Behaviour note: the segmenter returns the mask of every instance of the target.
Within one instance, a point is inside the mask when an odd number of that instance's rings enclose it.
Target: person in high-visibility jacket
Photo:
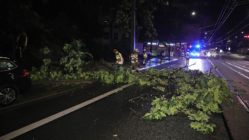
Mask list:
[[[130,58],[131,60],[131,68],[134,70],[136,70],[138,66],[139,63],[138,58],[138,51],[136,48],[131,54]]]
[[[186,63],[185,67],[188,67],[189,65],[190,53],[188,50],[185,54]]]
[[[147,59],[148,59],[148,55],[146,51],[147,50],[144,50],[143,55],[143,65],[146,65]]]
[[[124,61],[124,59],[121,53],[116,49],[114,49],[113,52],[115,53],[116,63],[118,65],[123,65]]]

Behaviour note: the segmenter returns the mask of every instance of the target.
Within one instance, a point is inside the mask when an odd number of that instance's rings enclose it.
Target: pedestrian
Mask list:
[[[26,49],[27,51],[28,38],[26,32],[23,32],[19,34],[16,41],[16,47],[14,51],[14,59],[18,65],[22,65],[24,64],[23,60],[24,62],[24,56]]]
[[[124,59],[122,55],[117,49],[113,49],[113,53],[115,54],[115,59],[116,59],[115,63],[117,67],[118,68],[123,65],[124,61]]]
[[[185,54],[186,63],[185,67],[188,67],[189,65],[190,54],[188,50]]]
[[[163,62],[164,56],[164,51],[161,51],[159,55],[159,63],[161,64]]]
[[[138,51],[136,48],[131,54],[130,58],[131,60],[131,66],[132,70],[137,70],[139,62],[138,61]]]
[[[146,65],[148,57],[147,51],[145,49],[143,52],[143,65]]]

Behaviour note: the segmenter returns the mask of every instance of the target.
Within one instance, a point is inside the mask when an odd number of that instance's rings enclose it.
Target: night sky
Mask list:
[[[9,0],[7,1],[0,1],[0,15],[1,25],[0,42],[2,54],[7,50],[10,50],[14,48],[16,43],[16,38],[21,31],[26,31],[29,36],[29,44],[34,47],[40,48],[46,46],[60,46],[74,39],[82,38],[86,43],[95,38],[101,37],[103,33],[101,31],[103,27],[100,23],[100,19],[106,15],[113,17],[115,16],[115,10],[117,10],[119,2],[116,0],[76,0],[72,1],[66,0],[59,1],[39,0],[34,1],[30,0],[21,1],[15,0]],[[215,24],[220,14],[225,3],[230,3],[234,0],[169,0],[167,5],[160,5],[154,14],[154,23],[157,30],[159,41],[171,41],[175,42],[182,41],[192,41],[196,39],[203,38],[205,32],[208,32],[207,38],[208,38],[213,34],[209,31],[214,29],[214,25],[208,28],[202,28],[204,27]],[[249,15],[249,3],[248,5],[237,7],[217,32],[213,38],[215,40],[222,36],[242,21]],[[196,11],[196,16],[191,16],[192,11]],[[238,35],[243,30],[237,29],[236,31]],[[248,31],[248,27],[243,29],[246,34]],[[241,26],[249,22],[248,18]],[[242,2],[246,0],[238,0]]]
[[[216,23],[224,5],[232,0],[193,0],[172,0],[169,6],[166,8],[161,7],[156,14],[156,23],[159,35],[159,39],[162,40],[168,39],[170,40],[175,39],[176,41],[181,40],[185,40],[192,39],[191,36],[195,31],[187,28],[194,28],[198,31],[199,28],[208,26],[213,25]],[[216,33],[216,38],[218,38],[227,32],[235,26],[242,20],[249,15],[249,9],[248,4],[244,6],[240,6],[236,8],[227,20],[223,25]],[[203,35],[205,32],[212,33],[207,31],[213,30],[214,26],[207,28],[203,28],[199,31],[201,31],[202,35],[193,36],[193,39]],[[191,11],[196,11],[197,15],[194,17],[191,16]],[[210,34],[206,36],[209,37]],[[245,31],[248,29],[244,29]],[[175,36],[173,35],[178,34]]]

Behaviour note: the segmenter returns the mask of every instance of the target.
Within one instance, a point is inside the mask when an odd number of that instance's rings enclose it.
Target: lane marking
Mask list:
[[[242,73],[236,70],[229,66],[224,64],[225,63],[220,63],[222,64],[230,69],[241,76],[249,80],[249,77]]]
[[[0,140],[7,140],[15,138],[30,131],[42,126],[49,123],[62,117],[78,110],[91,104],[96,102],[113,94],[123,90],[129,87],[134,84],[128,84],[123,86],[108,92],[93,98],[84,102],[69,108],[63,111],[59,112],[55,114],[40,120],[29,125],[25,126],[21,128],[11,132],[0,137]]]
[[[215,69],[219,76],[220,76],[224,78],[224,76],[217,67],[216,69]],[[208,60],[210,64],[211,62],[212,67],[215,68],[215,66],[213,62],[209,59]]]
[[[249,111],[249,109],[245,102],[238,93],[236,93],[236,97],[239,102],[244,108],[248,113]],[[224,78],[225,78],[223,74],[217,69],[216,70],[219,74],[221,76]],[[233,71],[236,72],[237,74],[236,70],[234,71],[233,68],[230,68],[231,67],[224,65],[226,64],[220,63],[229,68]],[[213,67],[215,67],[215,66],[211,60],[208,61],[212,64]],[[231,83],[228,82],[228,83],[230,87],[231,89],[231,86],[232,88]]]
[[[248,112],[249,112],[249,108],[248,107],[242,98],[238,95],[236,95],[236,96],[240,103],[246,110]]]
[[[96,97],[82,103],[69,108],[63,111],[59,112],[55,114],[45,118],[33,123],[16,130],[6,134],[0,137],[0,140],[7,140],[12,139],[28,132],[42,126],[60,118],[71,113],[80,109],[91,104],[109,96],[113,94],[123,90],[129,87],[134,84],[128,84],[123,86],[108,92]],[[163,63],[154,65],[150,67],[146,67],[138,70],[140,70],[140,71],[148,69],[162,65],[168,63],[173,62],[178,60],[179,59],[174,59],[171,61],[167,61]]]
[[[233,62],[233,64],[244,68],[247,69],[249,69],[249,67],[245,66],[243,66],[245,65],[240,63],[236,64]],[[249,65],[248,64],[248,66],[249,66]]]
[[[245,67],[248,66],[249,66],[249,62],[247,61],[240,61],[238,62],[242,65],[245,65]],[[235,62],[236,62],[236,61],[235,60]],[[247,68],[248,68],[249,67],[247,67]]]
[[[241,67],[238,65],[233,64],[228,62],[225,62],[228,64],[239,69],[249,73],[249,70],[246,69]]]

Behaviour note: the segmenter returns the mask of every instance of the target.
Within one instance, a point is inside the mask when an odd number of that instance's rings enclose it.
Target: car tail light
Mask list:
[[[27,77],[31,74],[30,73],[27,69],[23,69],[22,74],[21,72],[21,77]]]

